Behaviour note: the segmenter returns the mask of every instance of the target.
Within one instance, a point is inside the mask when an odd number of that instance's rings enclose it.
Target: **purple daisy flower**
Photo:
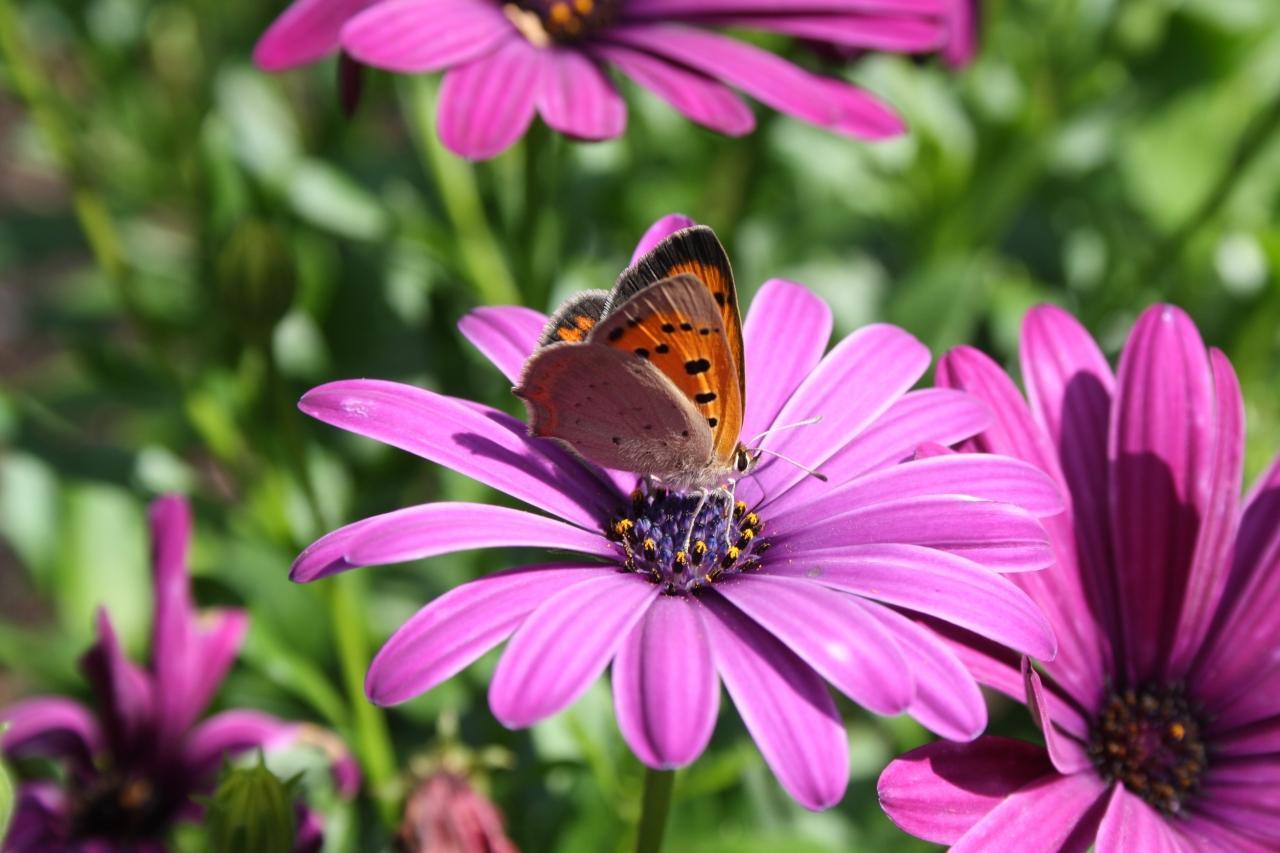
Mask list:
[[[445,145],[463,157],[494,157],[522,136],[536,113],[553,129],[574,138],[600,141],[623,133],[627,107],[605,71],[610,67],[659,96],[692,121],[733,136],[753,130],[755,117],[734,88],[781,112],[850,136],[874,139],[900,134],[904,127],[893,112],[869,94],[841,80],[817,76],[765,50],[715,31],[716,26],[745,27],[852,48],[913,52],[950,48],[954,0],[798,0],[783,7],[757,0],[305,0],[296,0],[265,33],[253,54],[259,66],[273,71],[309,62],[342,48],[359,62],[400,73],[446,72],[439,102],[439,132]]]
[[[334,777],[342,793],[352,795],[360,780],[354,763],[334,734],[251,710],[229,710],[197,722],[234,661],[248,625],[246,613],[236,609],[197,614],[192,605],[185,557],[191,530],[190,511],[182,498],[165,496],[154,503],[150,511],[155,597],[151,665],[144,669],[125,658],[105,609],[97,617],[98,640],[81,661],[95,697],[96,713],[73,700],[58,696],[33,697],[0,710],[0,720],[11,723],[0,744],[9,759],[45,756],[65,764],[65,783],[37,779],[20,783],[14,820],[4,846],[5,851],[163,851],[168,830],[178,821],[199,819],[203,810],[192,797],[211,792],[223,757],[307,740],[327,750],[334,760]],[[318,817],[302,809],[296,849],[319,849],[321,838]]]
[[[1280,846],[1280,590],[1280,458],[1240,504],[1244,434],[1243,406],[1234,371],[1222,352],[1206,349],[1192,321],[1176,307],[1156,304],[1140,317],[1124,349],[1116,376],[1085,329],[1059,308],[1033,309],[1023,327],[1021,359],[1029,406],[997,365],[973,349],[959,348],[941,361],[940,384],[977,394],[996,412],[996,423],[976,440],[976,448],[1015,455],[1044,469],[1069,492],[1069,512],[1047,522],[1059,565],[1047,571],[1015,578],[1050,616],[1060,641],[1058,658],[1035,668],[982,642],[958,648],[980,680],[1020,700],[1024,695],[1048,747],[988,736],[968,745],[932,744],[901,757],[880,778],[881,803],[894,820],[911,834],[964,849],[1086,850],[1092,844],[1098,851],[1275,850]]]
[[[489,687],[494,717],[511,728],[529,726],[571,705],[610,664],[617,720],[628,746],[650,768],[674,768],[696,760],[712,736],[722,682],[767,762],[787,792],[807,808],[822,809],[841,799],[848,776],[846,735],[825,681],[864,707],[887,716],[907,712],[944,737],[972,740],[985,726],[985,709],[975,681],[944,643],[899,610],[928,614],[1029,654],[1053,656],[1055,643],[1043,615],[1004,573],[1044,568],[1052,558],[1038,516],[1062,509],[1056,487],[1032,465],[1008,458],[971,454],[913,460],[920,444],[960,442],[988,424],[986,408],[965,393],[944,389],[910,390],[930,364],[928,348],[897,327],[873,324],[849,335],[824,356],[832,322],[828,307],[801,286],[775,279],[762,286],[744,323],[747,394],[744,436],[821,415],[818,423],[769,435],[761,445],[823,469],[825,484],[778,460],[765,460],[738,485],[739,504],[709,500],[697,515],[698,497],[660,491],[624,472],[597,469],[550,440],[529,437],[525,423],[483,405],[388,381],[356,380],[326,384],[304,395],[299,407],[317,419],[443,464],[539,509],[540,513],[474,503],[430,503],[358,521],[322,537],[298,557],[290,577],[304,583],[358,566],[392,563],[480,547],[552,548],[549,561],[485,575],[432,601],[393,634],[370,665],[365,691],[379,705],[400,702],[429,690],[509,638]],[[461,320],[461,331],[514,383],[548,319],[527,308],[481,308]],[[638,254],[690,221],[669,216],[647,233]],[[675,554],[692,525],[711,546],[682,560]]]

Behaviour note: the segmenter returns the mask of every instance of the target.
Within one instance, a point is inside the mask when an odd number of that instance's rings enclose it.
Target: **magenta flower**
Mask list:
[[[248,750],[310,739],[336,752],[335,778],[342,792],[352,794],[360,779],[354,764],[334,735],[251,710],[229,710],[197,722],[234,661],[248,624],[245,612],[225,609],[201,615],[193,611],[185,559],[191,526],[189,508],[180,497],[158,499],[150,508],[155,600],[151,665],[144,670],[124,657],[106,611],[98,611],[98,640],[81,661],[95,698],[96,712],[62,696],[34,697],[0,710],[0,720],[12,723],[0,744],[11,760],[41,755],[65,764],[65,783],[44,779],[23,782],[18,790],[16,811],[5,851],[164,851],[167,833],[176,821],[197,820],[203,811],[192,796],[211,793],[222,760]],[[299,822],[299,849],[319,849],[320,835],[316,816],[305,812]]]
[[[445,145],[462,156],[488,159],[521,138],[536,113],[553,129],[576,139],[599,140],[620,136],[626,121],[626,106],[606,71],[611,68],[659,96],[692,121],[733,136],[753,130],[755,117],[734,88],[781,112],[853,137],[876,139],[899,134],[904,128],[895,114],[869,94],[839,79],[817,76],[765,50],[713,30],[723,26],[745,27],[852,48],[913,52],[935,50],[950,44],[954,0],[799,0],[783,7],[758,0],[514,0],[296,0],[261,38],[254,59],[263,69],[278,70],[315,60],[341,47],[359,62],[400,73],[446,72],[439,102],[439,132]]]
[[[826,682],[877,714],[909,713],[943,736],[971,740],[985,725],[985,708],[973,679],[940,640],[897,609],[926,613],[1028,653],[1053,656],[1053,635],[1029,597],[1001,574],[1043,568],[1051,557],[1037,515],[1061,510],[1057,490],[1030,464],[999,457],[964,454],[907,461],[921,444],[957,442],[987,423],[985,408],[963,393],[942,389],[908,391],[930,364],[929,350],[898,327],[874,324],[849,335],[824,357],[832,320],[828,307],[799,285],[776,280],[763,285],[744,324],[748,386],[744,436],[821,415],[821,422],[771,434],[761,445],[823,469],[825,484],[778,460],[765,460],[737,487],[740,504],[709,500],[694,519],[698,498],[657,490],[623,472],[595,469],[550,440],[529,437],[525,423],[482,405],[391,382],[358,379],[327,384],[304,395],[299,407],[315,418],[450,467],[542,511],[467,503],[429,503],[358,521],[321,538],[298,557],[290,577],[304,583],[358,566],[392,563],[474,548],[521,547],[552,549],[547,562],[500,571],[463,585],[432,601],[392,635],[370,665],[365,690],[376,704],[398,703],[431,689],[510,637],[490,685],[489,704],[497,719],[513,729],[537,723],[572,704],[611,663],[616,717],[629,747],[650,768],[688,765],[704,750],[716,721],[721,681],[780,784],[802,805],[818,810],[839,801],[847,784],[847,741]],[[461,331],[514,383],[548,318],[536,311],[512,307],[479,309],[461,320]],[[682,560],[675,555],[694,524],[710,547]],[[641,252],[689,220],[670,216],[647,233]]]
[[[1071,316],[1053,307],[1036,308],[1025,320],[1021,357],[1029,407],[999,367],[973,349],[960,348],[942,360],[940,384],[977,394],[996,411],[996,423],[976,440],[977,448],[1015,455],[1044,469],[1069,492],[1069,512],[1047,522],[1059,565],[1047,571],[1015,578],[1050,616],[1060,641],[1058,658],[1037,668],[981,643],[962,653],[980,680],[1027,703],[1044,731],[1047,747],[989,736],[967,745],[932,744],[891,763],[880,779],[881,803],[892,818],[909,833],[961,849],[1096,850],[1100,851],[1273,850],[1280,848],[1280,592],[1280,458],[1242,504],[1238,502],[1244,439],[1243,406],[1233,369],[1222,352],[1206,349],[1189,317],[1175,307],[1157,304],[1139,317],[1114,376],[1095,343]]]

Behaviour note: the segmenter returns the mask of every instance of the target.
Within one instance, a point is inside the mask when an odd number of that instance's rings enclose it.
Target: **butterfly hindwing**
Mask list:
[[[737,377],[739,397],[745,399],[745,385],[741,321],[736,288],[727,254],[712,229],[705,226],[693,226],[671,234],[621,274],[604,309],[607,314],[639,292],[659,281],[684,273],[695,275],[702,281],[715,302],[734,361]]]
[[[559,439],[588,460],[600,465],[663,478],[681,475],[691,460],[709,460],[712,452],[712,433],[702,417],[664,375],[633,353],[596,344],[554,343],[538,351],[526,364],[516,395],[526,401],[531,431],[535,435]]]
[[[727,466],[737,446],[743,415],[743,403],[736,366],[718,305],[700,277],[686,273],[663,279],[633,293],[625,302],[610,306],[605,316],[593,327],[587,338],[589,344],[600,344],[627,353],[634,359],[650,363],[662,373],[703,418],[713,435],[713,455],[694,462],[704,466],[716,463]]]
[[[588,290],[566,299],[556,310],[539,338],[538,347],[543,347],[561,341],[575,343],[584,341],[587,334],[603,315],[609,292],[604,290]]]

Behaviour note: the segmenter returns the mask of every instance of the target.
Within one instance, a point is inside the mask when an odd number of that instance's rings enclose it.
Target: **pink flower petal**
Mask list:
[[[751,132],[755,126],[755,119],[751,110],[738,95],[717,80],[662,58],[618,44],[596,43],[587,47],[590,53],[603,61],[610,63],[627,76],[665,101],[690,120],[730,136],[739,136]]]
[[[1100,804],[1105,802],[1108,788],[1095,773],[1082,773],[1065,776],[1054,775],[1034,781],[1008,796],[957,841],[951,849],[955,853],[1002,850],[1071,851],[1085,852],[1092,843],[1101,817]]]
[[[1033,516],[1017,506],[952,495],[928,495],[868,504],[845,512],[829,511],[806,526],[782,530],[775,526],[770,540],[781,554],[816,559],[822,555],[810,552],[852,546],[883,544],[918,545],[959,555],[994,571],[1015,572],[1043,569],[1053,564],[1054,557],[1043,528]]]
[[[589,529],[616,510],[619,499],[609,486],[566,451],[551,442],[530,437],[525,424],[504,414],[405,384],[375,380],[351,380],[328,383],[311,390],[299,402],[299,409],[323,422],[386,443],[448,467],[517,498]]]
[[[263,70],[278,71],[315,61],[336,52],[339,46],[339,34],[344,24],[375,0],[295,0],[268,28],[254,48],[253,61]]]
[[[507,638],[540,604],[552,596],[600,573],[599,566],[536,565],[495,573],[458,586],[426,605],[394,632],[374,658],[367,673],[365,690],[371,701],[380,705],[396,704],[419,695],[451,677]]]
[[[122,755],[140,747],[139,739],[149,736],[156,717],[156,707],[152,677],[125,656],[106,610],[99,608],[96,615],[97,641],[82,657],[81,666],[89,682],[95,698],[95,708],[107,746],[114,754]]]
[[[655,18],[668,19],[722,14],[777,13],[780,8],[777,0],[629,0],[624,9],[628,18]],[[947,13],[949,0],[790,0],[784,9],[792,14],[837,13],[931,14],[936,15]]]
[[[606,558],[617,557],[617,549],[598,532],[587,531],[554,519],[506,507],[471,503],[440,502],[401,509],[357,522],[329,533],[303,551],[293,565],[289,577],[296,582],[308,582],[360,566],[391,564],[479,548],[516,547],[535,547],[577,552]]]
[[[941,19],[922,17],[899,17],[835,14],[796,14],[789,11],[781,14],[750,14],[728,13],[697,19],[709,25],[753,28],[845,47],[903,53],[920,53],[934,51],[946,42],[949,29]]]
[[[95,756],[103,747],[102,736],[96,719],[90,710],[77,702],[59,696],[39,696],[22,700],[0,709],[0,723],[8,723],[9,727],[0,736],[0,751],[11,758],[38,755],[70,758],[81,772],[90,769]]]
[[[494,716],[508,728],[526,727],[558,712],[575,702],[604,670],[632,628],[642,619],[662,587],[631,573],[605,572],[569,587],[543,600],[515,633],[499,661],[489,688],[489,703]]]
[[[457,324],[460,332],[514,384],[518,383],[525,362],[532,354],[549,317],[540,312],[519,306],[477,307],[462,317]]]
[[[1109,443],[1111,512],[1115,551],[1119,595],[1125,616],[1119,625],[1125,648],[1125,677],[1130,684],[1160,678],[1164,653],[1171,645],[1191,559],[1213,486],[1213,379],[1204,344],[1189,316],[1172,306],[1156,305],[1142,314],[1131,333],[1120,361],[1115,409]]]
[[[301,724],[283,720],[272,715],[252,710],[237,709],[222,712],[211,717],[192,730],[183,748],[182,760],[193,783],[210,776],[216,772],[224,759],[231,759],[248,750],[259,748],[267,749],[280,745],[293,737]]]
[[[538,111],[549,126],[570,137],[587,140],[600,140],[613,138],[621,134],[625,128],[627,112],[625,103],[602,70],[579,50],[551,47],[543,51],[541,64],[542,74],[535,99]]]
[[[894,823],[911,835],[940,844],[953,844],[1008,796],[1036,780],[1055,775],[1044,748],[1026,742],[1002,737],[984,736],[969,744],[937,742],[912,750],[889,764],[878,779],[877,790],[881,806]]]
[[[909,545],[884,544],[851,546],[798,556],[790,561],[771,560],[769,573],[806,579],[941,619],[1041,659],[1053,659],[1055,651],[1052,628],[1037,606],[1011,581],[961,557],[932,549]]]
[[[987,724],[987,712],[985,702],[973,676],[937,635],[894,610],[865,600],[862,606],[892,634],[896,643],[913,666],[915,673],[915,695],[906,712],[932,731],[950,740],[971,741],[983,731]]]
[[[698,224],[691,218],[682,214],[668,214],[652,224],[642,236],[635,249],[628,266],[633,266],[636,262],[655,248],[665,239],[678,231],[694,226]]]
[[[748,731],[783,788],[800,804],[812,810],[826,809],[842,799],[848,780],[848,748],[843,724],[823,680],[790,650],[746,616],[715,595],[706,597],[705,622],[718,672]]]
[[[350,55],[361,63],[399,73],[424,73],[442,70],[474,61],[497,50],[503,45],[523,41],[501,11],[500,5],[482,0],[382,0],[354,18],[341,29],[341,44]]]
[[[914,676],[910,662],[896,645],[894,637],[854,598],[801,579],[760,574],[733,578],[716,584],[715,589],[739,610],[772,635],[841,692],[873,712],[892,716],[904,712],[915,697]]]
[[[753,442],[756,435],[774,425],[778,414],[792,394],[820,361],[828,343],[833,322],[831,310],[827,304],[802,285],[779,279],[773,279],[764,283],[752,301],[743,327],[745,368],[748,384],[745,413],[741,432],[744,441]],[[804,329],[804,335],[794,335],[796,329]]]
[[[917,381],[930,364],[929,350],[911,335],[894,326],[875,324],[862,327],[842,340],[804,380],[775,418],[775,423],[788,424],[820,416],[818,423],[772,434],[760,442],[760,446],[786,455],[806,465],[821,468],[825,462],[871,424]],[[771,503],[777,500],[789,489],[807,476],[782,460],[763,458],[751,479]]]
[[[508,148],[523,135],[534,117],[536,94],[542,71],[542,60],[539,50],[514,34],[493,52],[467,64],[450,68],[445,75],[438,104],[438,131],[445,146],[458,155],[473,159],[487,159],[495,156]]]
[[[894,500],[941,495],[962,495],[986,501],[996,501],[1021,507],[1035,516],[1053,515],[1061,511],[1063,506],[1061,493],[1053,481],[1032,465],[1009,457],[986,454],[961,454],[947,453],[885,468],[832,489],[813,501],[797,504],[789,502],[786,510],[769,514],[769,524],[775,529],[789,529],[814,516],[821,506],[829,513],[832,506],[854,507]]]
[[[631,750],[648,766],[666,770],[690,764],[704,751],[714,729],[719,705],[719,683],[698,602],[670,596],[658,596],[618,651],[613,664],[614,703],[619,726]]]
[[[1130,793],[1121,785],[1115,785],[1097,832],[1096,845],[1097,853],[1131,853],[1136,850],[1145,853],[1192,853],[1193,848],[1171,824],[1168,818],[1161,815],[1139,798]]]
[[[1062,707],[1059,703],[1056,715],[1038,672],[1032,667],[1028,658],[1022,657],[1022,667],[1027,707],[1045,739],[1047,749],[1051,760],[1058,772],[1068,774],[1084,771],[1092,768],[1092,761],[1079,741],[1063,734],[1055,727],[1055,723],[1063,721]],[[1084,725],[1078,714],[1072,714],[1076,726],[1069,726],[1070,730],[1084,734]]]

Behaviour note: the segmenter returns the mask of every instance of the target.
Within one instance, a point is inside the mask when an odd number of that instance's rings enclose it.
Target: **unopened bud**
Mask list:
[[[292,850],[296,838],[297,828],[294,804],[293,781],[284,782],[268,770],[260,753],[257,765],[238,768],[224,767],[214,795],[210,801],[206,823],[212,850],[216,853],[278,853]]]
[[[494,804],[472,788],[462,776],[441,770],[420,781],[408,798],[398,840],[400,850],[410,853],[516,853],[517,849],[505,833],[502,816]]]

